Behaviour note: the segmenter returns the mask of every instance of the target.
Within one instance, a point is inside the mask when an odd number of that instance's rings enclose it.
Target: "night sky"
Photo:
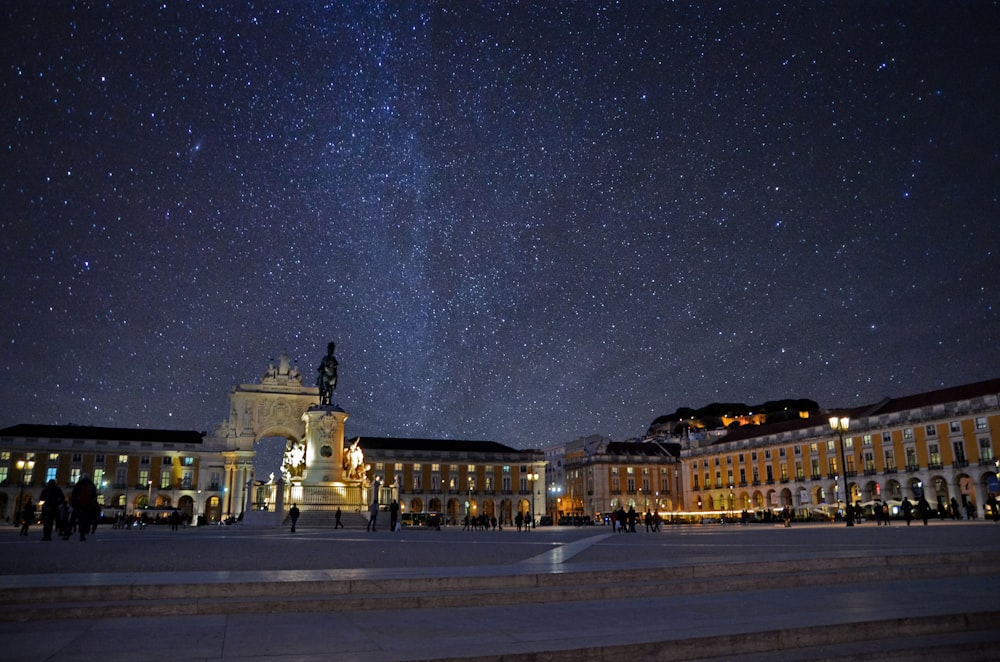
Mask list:
[[[619,440],[641,435],[653,419],[683,406],[810,397],[826,407],[849,406],[1000,376],[1000,139],[1000,5],[994,2],[582,3],[36,2],[4,2],[0,31],[3,145],[0,226],[0,422],[211,430],[226,417],[231,386],[260,380],[270,360],[286,350],[311,385],[328,341],[336,341],[341,376],[333,400],[351,414],[346,434],[490,440],[526,448],[598,433]]]

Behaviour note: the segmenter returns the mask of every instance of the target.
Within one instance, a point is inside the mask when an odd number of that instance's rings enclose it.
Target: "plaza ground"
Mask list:
[[[101,529],[86,540],[42,542],[38,526],[25,539],[11,526],[0,531],[0,626],[5,660],[144,659],[204,660],[398,660],[463,659],[517,660],[678,659],[862,659],[877,655],[891,659],[1000,659],[1000,523],[935,521],[930,524],[846,527],[836,524],[666,527],[661,533],[614,534],[606,527],[542,527],[529,532],[408,529],[398,533],[349,529],[253,530],[241,526],[132,530]]]

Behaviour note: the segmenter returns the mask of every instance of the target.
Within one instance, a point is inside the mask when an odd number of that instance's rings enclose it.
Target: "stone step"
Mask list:
[[[574,570],[558,573],[530,571],[530,563],[520,564],[515,573],[434,576],[433,569],[416,569],[380,578],[336,578],[336,570],[271,573],[238,573],[220,579],[218,573],[189,573],[159,577],[155,573],[116,580],[112,574],[53,586],[45,583],[0,589],[0,621],[65,618],[90,618],[96,613],[109,617],[261,613],[294,613],[439,608],[551,603],[704,594],[848,584],[867,584],[967,576],[995,576],[1000,565],[1000,551],[877,557],[847,557],[628,569]]]

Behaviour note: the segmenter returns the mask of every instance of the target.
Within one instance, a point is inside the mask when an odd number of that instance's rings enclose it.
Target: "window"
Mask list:
[[[949,424],[949,428],[951,433],[961,433],[961,421],[951,421]]]
[[[813,453],[817,453],[818,451],[818,444],[814,442],[810,444],[810,452]]]
[[[773,475],[773,470],[771,465],[766,465],[766,479],[769,484],[774,482]]]
[[[895,471],[896,469],[893,450],[890,448],[884,450],[885,464],[885,471]]]
[[[754,485],[759,484],[760,481],[759,476],[759,468],[755,466],[752,469],[752,476]]]
[[[611,481],[611,488],[610,488],[613,493],[620,493],[620,479],[617,474],[612,476]]]
[[[780,448],[779,451],[779,457],[784,458],[786,457],[786,449],[784,448]]]
[[[914,438],[913,429],[911,428],[905,428],[903,431],[903,439],[906,440],[911,440]]]
[[[79,481],[81,470],[78,466],[71,469],[70,474],[70,484],[74,484]]]
[[[115,487],[120,488],[125,487],[127,480],[127,469],[123,467],[120,467],[116,469]]]
[[[731,486],[733,485],[733,474],[732,470],[728,470],[730,471],[727,471],[727,484]]]
[[[953,441],[953,457],[955,463],[967,463],[964,446],[964,442],[960,440]]]
[[[929,462],[930,466],[935,468],[939,468],[941,464],[941,459],[940,450],[938,444],[930,444],[928,447],[929,458]]]
[[[146,466],[150,465],[150,456],[141,456],[140,459],[140,464]]]
[[[717,471],[716,474],[716,485],[715,483],[716,488],[721,488],[722,486],[722,482],[721,471]]]
[[[183,458],[183,465],[186,466],[193,466],[194,464],[194,457],[188,456]]]
[[[937,432],[936,427],[933,425],[925,425],[925,433],[927,437],[937,437]]]
[[[794,449],[794,455],[797,456],[801,456],[801,447],[799,446],[795,446]]]
[[[48,456],[48,460],[51,462],[58,462],[59,458],[59,454],[57,453],[50,453]]]
[[[765,450],[764,454],[765,460],[769,460],[772,459],[771,450],[767,449],[769,450]]]
[[[635,493],[635,478],[630,476],[627,481],[627,488],[629,494]]]
[[[171,474],[167,471],[162,471],[160,477],[160,489],[169,489],[171,485]]]
[[[906,460],[907,469],[914,469],[918,467],[917,459],[915,449],[912,447],[905,448]]]
[[[831,476],[837,474],[837,467],[836,458],[832,457],[828,457],[828,472]]]
[[[872,445],[873,440],[871,434],[866,434],[862,436],[862,445],[867,447]],[[884,435],[889,433],[883,433],[883,438],[884,440]]]
[[[95,455],[95,463],[98,464],[105,464],[106,460],[105,455],[101,454],[97,454],[99,455]]]
[[[57,471],[57,467],[51,466],[46,468],[46,476],[45,481],[47,482],[50,480],[56,480]]]
[[[121,464],[127,464],[128,462],[128,455],[122,454],[118,456],[118,463]]]
[[[758,458],[756,450],[751,453],[751,460],[754,462],[756,462]]]
[[[477,470],[476,469],[475,465],[467,465],[467,472],[469,473],[473,473]]]
[[[746,472],[745,468],[741,467],[739,470],[740,484],[745,486],[746,482]]]
[[[732,457],[733,456],[727,456],[727,465],[731,466],[733,464]]]
[[[982,461],[989,461],[994,459],[993,453],[989,438],[983,437],[979,439],[980,459]]]
[[[738,458],[740,463],[744,463],[745,459],[745,457],[743,453],[740,453]]]
[[[141,469],[138,474],[138,486],[145,488],[149,482],[149,469]]]
[[[9,468],[6,466],[0,466],[0,482],[8,481],[9,476]]]
[[[804,480],[804,475],[803,466],[801,462],[795,462],[795,475],[797,480]]]
[[[891,443],[892,439],[891,434],[892,433],[887,431],[882,433],[882,439],[883,443]]]
[[[511,476],[506,474],[502,476],[502,491],[509,494],[512,490],[511,485]]]
[[[975,426],[977,430],[987,429],[988,426],[986,417],[977,417],[975,420]]]
[[[78,453],[74,453],[73,455],[72,453],[72,462],[78,464],[82,462],[82,454]]]
[[[784,482],[788,480],[788,473],[786,464],[780,464],[780,479]]]
[[[875,472],[874,458],[874,454],[870,451],[866,451],[864,454],[864,468],[866,472]],[[891,450],[886,450],[887,454],[891,456]]]
[[[193,485],[193,473],[189,470],[185,470],[182,474],[182,489],[191,489]]]
[[[693,481],[693,488],[696,490],[700,489],[699,487],[699,483],[698,474],[696,473],[692,475]]]
[[[493,492],[495,488],[494,485],[494,478],[492,473],[488,473],[485,477],[485,489],[489,492]]]
[[[832,451],[836,450],[836,441],[834,440],[829,440],[826,445],[827,451]]]
[[[844,438],[844,444],[845,450],[853,450],[853,438]],[[867,439],[869,446],[871,442],[871,435],[867,435],[868,439]]]
[[[651,493],[650,492],[649,483],[648,478],[643,478],[642,481],[642,491],[647,494]]]
[[[169,456],[166,456],[162,458],[162,464],[164,467],[168,467],[172,465],[173,463],[173,458]]]

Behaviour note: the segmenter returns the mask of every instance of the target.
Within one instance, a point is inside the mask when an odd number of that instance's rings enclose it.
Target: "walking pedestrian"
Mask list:
[[[85,541],[87,533],[91,531],[91,527],[96,521],[99,510],[96,487],[88,475],[82,473],[71,493],[71,501],[73,516],[76,520],[80,536],[80,541]]]
[[[26,500],[23,505],[21,515],[21,523],[20,536],[28,536],[29,525],[35,521],[36,512],[30,494],[26,496]]]
[[[296,532],[296,524],[298,520],[300,515],[300,510],[294,502],[289,511],[289,516],[291,524],[291,528],[290,532]]]
[[[335,514],[335,529],[340,528],[345,528],[341,521],[342,517],[342,512],[340,507],[338,507]]]
[[[397,529],[398,525],[399,505],[395,499],[391,501],[389,509],[390,515],[390,531],[394,533]]]

